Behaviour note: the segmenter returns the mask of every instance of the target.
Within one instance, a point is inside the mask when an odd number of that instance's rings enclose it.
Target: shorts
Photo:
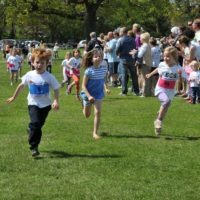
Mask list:
[[[168,108],[170,106],[171,102],[171,101],[167,95],[163,92],[160,92],[157,96],[159,100],[161,103],[161,104],[164,108]]]
[[[108,70],[111,75],[113,74],[117,74],[118,72],[118,66],[119,62],[112,62],[114,63],[109,63],[109,69]]]

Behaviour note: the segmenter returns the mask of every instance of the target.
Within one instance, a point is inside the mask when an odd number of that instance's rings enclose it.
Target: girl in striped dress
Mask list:
[[[90,51],[84,56],[83,61],[83,65],[86,69],[84,73],[82,84],[82,88],[83,90],[80,94],[80,96],[82,100],[83,109],[83,113],[86,118],[90,118],[92,105],[93,103],[94,107],[94,119],[93,138],[95,139],[99,139],[100,137],[97,133],[99,128],[101,112],[102,100],[104,96],[104,88],[107,94],[108,92],[109,94],[109,89],[105,83],[105,79],[107,72],[107,67],[103,61],[103,57],[102,52],[103,51],[95,49]]]

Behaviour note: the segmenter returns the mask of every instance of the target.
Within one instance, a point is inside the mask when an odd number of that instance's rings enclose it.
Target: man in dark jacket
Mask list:
[[[97,39],[96,34],[95,32],[91,32],[90,35],[91,40],[88,42],[86,49],[87,52],[90,51],[95,48],[103,50],[103,46],[100,40]]]
[[[129,71],[132,82],[132,92],[136,93],[135,94],[135,95],[139,95],[139,89],[137,72],[136,68],[134,64],[134,60],[132,56],[130,53],[131,50],[136,49],[135,39],[132,37],[127,35],[128,29],[125,27],[124,27],[120,29],[120,34],[121,38],[118,41],[116,49],[116,52],[120,59],[121,76],[122,80],[122,91],[121,95],[125,96],[126,94],[127,96],[128,88],[128,73]]]

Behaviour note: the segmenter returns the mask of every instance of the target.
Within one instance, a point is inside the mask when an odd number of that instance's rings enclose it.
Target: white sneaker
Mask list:
[[[157,137],[158,136],[161,134],[162,126],[162,121],[158,119],[157,118],[154,122],[155,133]]]

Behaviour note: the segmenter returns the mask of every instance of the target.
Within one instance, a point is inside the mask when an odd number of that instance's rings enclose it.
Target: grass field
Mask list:
[[[0,200],[198,200],[200,192],[200,136],[199,105],[190,105],[186,103],[179,97],[175,98],[164,123],[163,132],[160,138],[154,136],[153,122],[160,104],[156,98],[142,98],[130,95],[123,97],[119,96],[120,89],[111,88],[111,94],[105,97],[103,104],[100,134],[108,135],[97,141],[92,139],[93,117],[86,119],[82,115],[80,102],[76,100],[74,95],[66,95],[64,87],[60,91],[60,108],[58,112],[51,111],[43,130],[43,136],[40,148],[41,156],[37,159],[33,159],[30,153],[27,138],[26,130],[29,120],[26,97],[27,89],[23,91],[13,104],[7,105],[4,100],[11,96],[16,87],[9,84],[9,76],[2,58],[0,64],[0,188]],[[53,73],[60,82],[62,79],[60,65],[62,58],[54,61]],[[24,64],[24,72],[28,70],[28,66]],[[60,57],[65,56],[62,51]]]

